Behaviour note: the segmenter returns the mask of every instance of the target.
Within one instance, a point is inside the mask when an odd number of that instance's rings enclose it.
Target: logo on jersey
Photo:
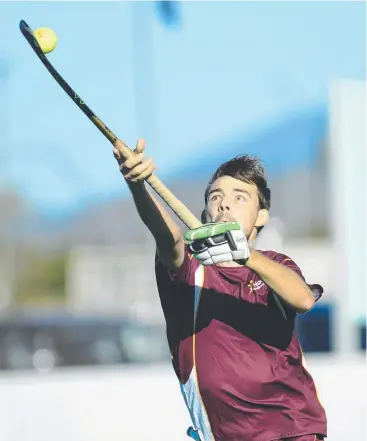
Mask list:
[[[250,294],[254,291],[256,291],[264,287],[265,285],[265,283],[263,281],[259,280],[255,282],[252,280],[251,279],[248,285],[248,288],[250,288]]]

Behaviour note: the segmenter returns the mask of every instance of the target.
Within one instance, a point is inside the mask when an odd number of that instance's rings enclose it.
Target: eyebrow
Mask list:
[[[251,193],[250,193],[246,190],[238,188],[236,188],[232,191],[242,193],[248,195],[250,197],[252,196]],[[217,189],[210,190],[208,194],[209,197],[212,193],[220,192],[218,193],[224,194],[224,192],[222,188],[215,188]]]

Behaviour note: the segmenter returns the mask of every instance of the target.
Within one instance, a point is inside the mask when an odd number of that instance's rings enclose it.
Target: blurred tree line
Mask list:
[[[24,225],[29,225],[29,214],[23,199],[11,188],[0,185],[0,307],[39,305],[43,304],[52,305],[59,305],[65,303],[65,276],[68,253],[66,249],[46,250],[35,243],[29,244],[24,238]]]
[[[68,255],[64,252],[50,255],[36,250],[29,250],[26,253],[22,250],[19,259],[23,261],[23,264],[15,279],[14,286],[14,303],[19,306],[42,305],[55,306],[64,304],[65,300],[65,280],[66,266]]]

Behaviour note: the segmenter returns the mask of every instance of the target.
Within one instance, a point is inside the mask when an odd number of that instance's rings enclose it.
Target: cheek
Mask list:
[[[216,204],[212,203],[211,203],[207,205],[206,208],[207,217],[211,217],[211,218],[215,217],[215,216],[218,212],[218,206]]]
[[[242,224],[243,227],[248,228],[246,227],[251,227],[251,229],[253,225],[256,221],[257,217],[257,210],[254,210],[254,208],[249,206],[243,206],[239,207],[236,207],[236,213],[235,213],[237,221]]]

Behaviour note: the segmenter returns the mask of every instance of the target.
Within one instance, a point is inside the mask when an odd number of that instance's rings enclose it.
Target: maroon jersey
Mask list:
[[[235,267],[203,266],[186,252],[183,264],[176,274],[168,270],[156,259],[156,278],[162,306],[167,325],[167,335],[174,368],[193,423],[203,441],[270,441],[312,433],[326,436],[326,418],[324,410],[319,401],[313,380],[304,365],[302,351],[294,331],[295,311],[270,290],[256,274],[246,267]],[[265,256],[294,270],[302,277],[300,269],[289,257],[272,251],[264,251]],[[322,288],[318,285],[309,285],[317,300],[322,294]]]

